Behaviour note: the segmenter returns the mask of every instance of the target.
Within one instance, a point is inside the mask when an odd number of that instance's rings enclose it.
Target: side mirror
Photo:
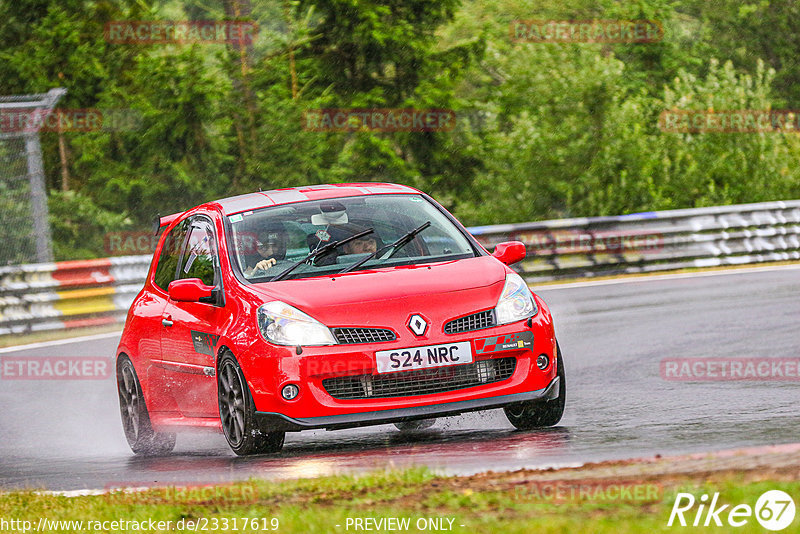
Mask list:
[[[208,300],[212,297],[214,286],[205,285],[199,278],[191,278],[187,279],[177,280],[171,282],[168,287],[168,293],[170,298],[175,301],[186,302],[200,302]]]
[[[494,257],[506,265],[510,265],[520,261],[526,257],[526,247],[522,242],[516,241],[498,243],[492,255]]]

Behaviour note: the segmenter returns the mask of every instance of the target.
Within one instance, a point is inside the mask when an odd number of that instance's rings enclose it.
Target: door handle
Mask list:
[[[172,321],[170,316],[168,316],[163,318],[162,319],[162,325],[165,327],[169,327],[173,325],[173,321]]]

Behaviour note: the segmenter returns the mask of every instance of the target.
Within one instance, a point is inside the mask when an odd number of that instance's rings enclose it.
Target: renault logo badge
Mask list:
[[[408,324],[408,328],[417,336],[422,336],[427,331],[428,323],[419,315],[415,314],[410,317]]]

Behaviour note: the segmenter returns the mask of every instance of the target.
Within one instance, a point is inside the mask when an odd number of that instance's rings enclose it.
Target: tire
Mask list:
[[[538,401],[527,401],[506,406],[504,410],[509,422],[518,429],[525,430],[554,426],[560,422],[565,408],[566,392],[566,379],[560,347],[557,346],[557,375],[559,379],[559,394],[557,398],[546,402]]]
[[[409,421],[398,422],[393,424],[397,429],[403,432],[415,431],[420,430],[426,429],[432,427],[436,422],[435,417],[430,419],[426,419]]]
[[[255,425],[255,409],[253,400],[245,379],[238,363],[230,352],[226,352],[220,359],[217,376],[219,413],[224,435],[230,447],[236,455],[243,456],[279,452],[284,445],[285,432],[264,432]]]
[[[177,436],[173,433],[158,433],[153,431],[149,415],[143,395],[141,385],[133,364],[127,356],[123,355],[117,360],[117,379],[118,393],[123,430],[127,441],[134,454],[151,456],[168,454],[174,449]]]

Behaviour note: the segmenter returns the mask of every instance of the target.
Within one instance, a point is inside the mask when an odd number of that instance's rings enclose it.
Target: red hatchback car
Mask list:
[[[392,423],[402,430],[429,427],[436,417],[501,407],[514,427],[528,429],[558,424],[564,409],[566,386],[562,360],[548,307],[508,265],[525,258],[525,247],[519,242],[501,243],[491,255],[440,205],[421,191],[395,184],[357,183],[305,187],[253,193],[208,203],[159,220],[161,235],[145,285],[131,306],[117,353],[117,381],[124,432],[134,453],[163,454],[173,449],[177,430],[193,428],[221,429],[234,453],[242,455],[280,451],[287,431],[342,428]]]

